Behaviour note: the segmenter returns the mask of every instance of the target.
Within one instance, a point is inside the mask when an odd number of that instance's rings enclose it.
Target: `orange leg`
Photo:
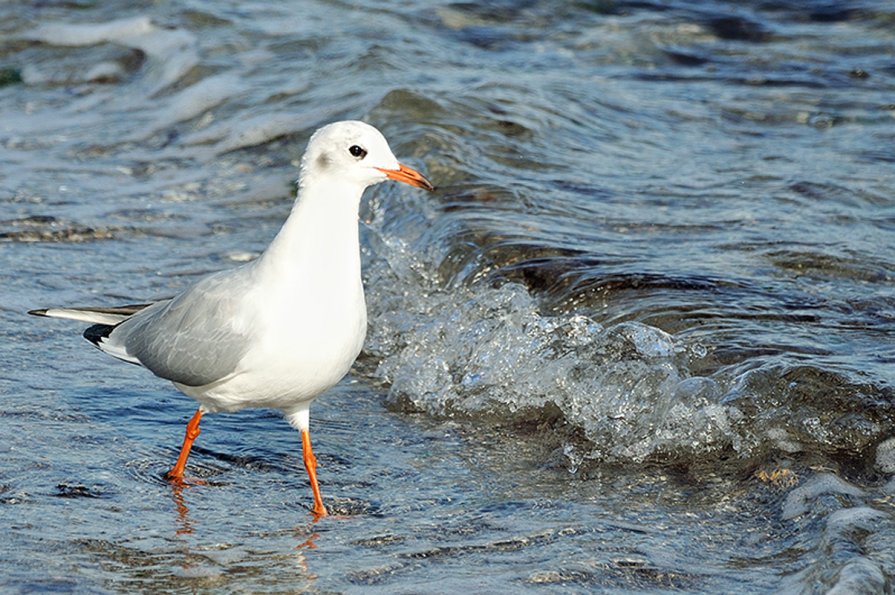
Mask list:
[[[312,512],[317,517],[327,516],[328,513],[324,505],[316,475],[317,462],[312,450],[309,433],[306,429],[301,431],[303,455],[304,464],[308,474],[314,498],[314,506]]]
[[[180,454],[177,461],[174,466],[167,474],[167,478],[172,480],[179,481],[183,480],[185,466],[194,440],[200,434],[199,423],[204,411],[199,408],[188,423],[184,440]]]

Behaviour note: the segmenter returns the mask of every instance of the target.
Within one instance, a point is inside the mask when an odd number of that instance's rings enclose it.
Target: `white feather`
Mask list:
[[[48,317],[75,320],[95,324],[102,324],[115,325],[129,318],[131,314],[120,314],[105,312],[100,312],[87,309],[69,308],[50,308],[39,312],[42,315]]]

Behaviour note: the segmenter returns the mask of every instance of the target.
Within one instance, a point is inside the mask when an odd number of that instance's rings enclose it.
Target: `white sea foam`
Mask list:
[[[136,141],[146,139],[154,134],[170,130],[177,124],[199,117],[216,107],[241,94],[245,89],[239,76],[231,72],[208,77],[173,94],[159,98],[155,101],[160,105],[154,112],[153,118],[143,126],[136,127],[125,140]]]
[[[267,113],[260,114],[213,126],[189,135],[181,142],[186,145],[214,144],[214,153],[219,154],[238,149],[257,145],[303,128],[303,120],[290,113]]]
[[[159,126],[169,126],[179,122],[191,119],[229,99],[240,94],[245,87],[238,76],[232,72],[208,77],[184,89],[168,99],[168,103],[160,117]]]
[[[389,384],[389,399],[394,405],[439,415],[496,416],[503,420],[522,422],[550,418],[556,410],[591,443],[589,448],[570,447],[565,449],[573,469],[589,459],[626,463],[641,462],[655,456],[675,458],[719,449],[733,442],[732,419],[736,419],[737,411],[717,403],[721,390],[713,379],[691,376],[686,369],[687,348],[661,330],[632,321],[606,327],[581,314],[546,316],[540,312],[536,301],[523,286],[509,282],[500,287],[459,288],[428,292],[423,296],[373,296],[370,300],[383,300],[377,307],[368,348],[382,359],[375,375]],[[395,287],[395,283],[375,283],[380,286]]]
[[[115,43],[141,50],[149,59],[147,80],[150,87],[147,92],[151,95],[178,81],[198,63],[197,39],[194,34],[182,29],[171,29],[158,27],[145,15],[101,23],[46,23],[19,35],[23,39],[59,46],[87,46],[105,43]]]
[[[112,41],[118,41],[143,35],[156,29],[148,16],[138,16],[100,23],[45,23],[29,31],[22,33],[20,37],[53,45],[64,46],[87,46]]]

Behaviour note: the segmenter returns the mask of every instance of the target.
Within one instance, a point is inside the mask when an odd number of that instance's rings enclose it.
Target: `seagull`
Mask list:
[[[258,258],[239,267],[206,276],[175,297],[151,303],[113,307],[49,308],[29,311],[34,315],[75,320],[91,324],[82,335],[107,355],[145,367],[200,403],[189,422],[179,457],[167,476],[173,483],[183,483],[185,466],[203,414],[213,412],[230,412],[246,408],[272,408],[282,411],[287,421],[300,432],[304,463],[315,500],[312,511],[316,518],[327,515],[316,476],[317,463],[310,443],[309,408],[314,398],[336,384],[348,372],[362,348],[368,323],[361,274],[358,222],[360,201],[366,188],[390,179],[431,191],[435,187],[419,172],[397,161],[383,135],[376,128],[360,121],[342,121],[323,126],[311,136],[301,162],[297,196],[288,218],[268,247]]]

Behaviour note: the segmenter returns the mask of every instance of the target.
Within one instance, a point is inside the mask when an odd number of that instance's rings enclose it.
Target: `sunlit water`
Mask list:
[[[895,7],[881,0],[857,2],[654,2],[329,3],[317,2],[48,3],[0,6],[0,249],[4,298],[0,318],[0,513],[6,528],[0,554],[3,590],[228,590],[434,592],[527,590],[734,592],[888,592],[895,576],[895,197]],[[202,274],[241,263],[262,251],[288,212],[299,158],[309,134],[324,122],[360,118],[381,127],[399,158],[426,172],[440,188],[433,196],[392,184],[368,192],[361,219],[370,324],[366,349],[350,377],[315,403],[311,417],[324,494],[334,515],[314,524],[297,434],[272,411],[208,416],[188,468],[196,482],[176,490],[160,478],[173,461],[194,403],[142,370],[104,357],[80,338],[78,324],[28,318],[25,310],[47,305],[131,303],[170,295]]]

